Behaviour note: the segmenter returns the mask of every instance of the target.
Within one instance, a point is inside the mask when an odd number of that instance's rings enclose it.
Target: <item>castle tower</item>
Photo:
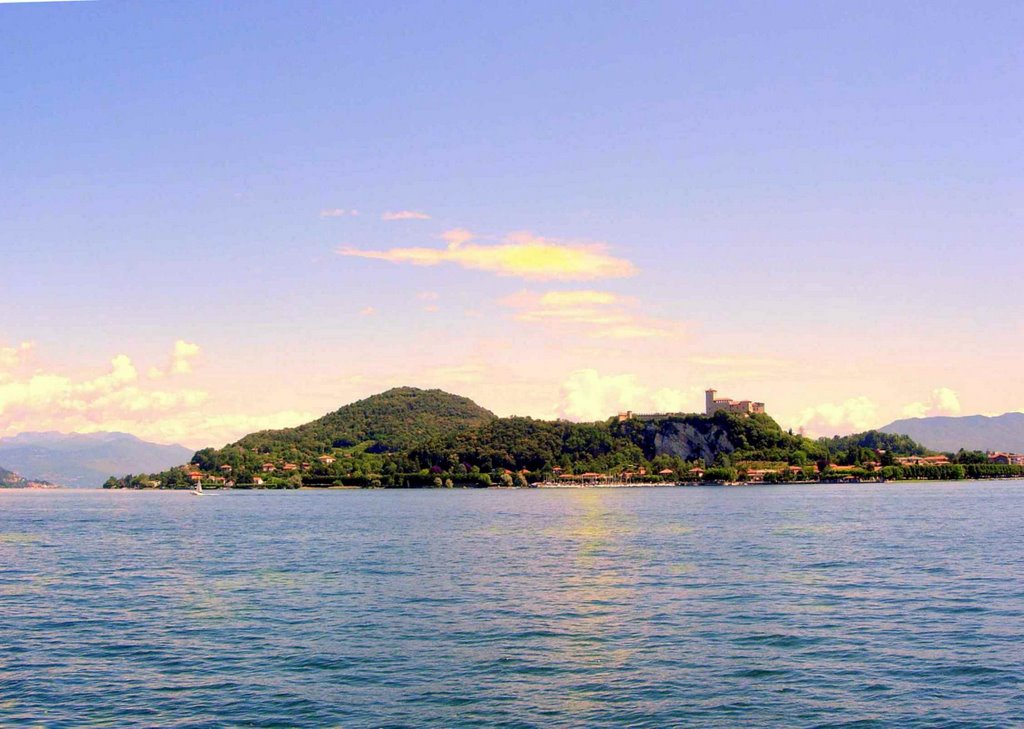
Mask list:
[[[715,408],[714,403],[717,392],[715,389],[707,389],[706,392],[706,414],[711,416],[714,412]]]

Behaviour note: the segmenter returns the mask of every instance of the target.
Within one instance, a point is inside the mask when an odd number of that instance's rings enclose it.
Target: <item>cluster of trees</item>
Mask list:
[[[568,473],[600,472],[607,473],[652,466],[642,448],[628,440],[615,436],[607,423],[580,424],[563,421],[544,421],[523,417],[496,419],[480,427],[424,442],[409,452],[410,459],[423,467],[457,468],[460,464],[485,471],[508,469],[514,471],[524,470],[550,476],[557,467]]]
[[[494,414],[464,397],[452,395],[439,390],[427,390],[405,387],[394,389],[348,405],[309,423],[293,428],[257,432],[244,437],[234,445],[243,450],[275,457],[307,458],[331,452],[334,448],[344,448],[364,444],[371,453],[396,453],[405,451],[425,441],[488,423],[496,418]]]
[[[0,488],[22,488],[34,486],[53,486],[47,482],[27,479],[17,473],[0,467]]]
[[[838,459],[843,459],[851,452],[869,450],[874,457],[875,451],[884,451],[901,456],[924,456],[930,453],[926,448],[906,435],[890,434],[875,430],[845,436],[835,436],[831,438],[820,438],[817,442],[827,449],[832,456]]]
[[[723,412],[712,415],[678,415],[652,421],[610,419],[606,422],[576,423],[518,417],[498,418],[468,399],[433,390],[398,388],[353,404],[298,428],[254,433],[224,448],[199,450],[188,465],[158,474],[143,474],[108,480],[107,488],[190,488],[189,470],[201,471],[206,487],[219,476],[240,489],[262,481],[261,487],[344,486],[406,488],[469,486],[524,486],[570,474],[598,473],[640,481],[743,481],[750,469],[770,470],[765,481],[809,480],[818,477],[878,477],[866,468],[832,472],[832,465],[856,466],[881,461],[885,478],[970,478],[1018,474],[1019,467],[992,467],[983,453],[961,450],[949,466],[897,466],[896,456],[929,454],[927,450],[908,437],[871,431],[850,436],[814,440],[783,430],[769,415],[744,416]]]
[[[965,464],[957,463],[930,465],[912,465],[885,467],[881,470],[883,477],[888,480],[922,479],[931,480],[952,480],[1002,478],[1019,477],[1024,476],[1024,466],[992,464],[986,462]]]

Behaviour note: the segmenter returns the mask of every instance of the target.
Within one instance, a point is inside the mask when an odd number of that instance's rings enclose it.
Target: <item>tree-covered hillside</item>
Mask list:
[[[425,441],[485,424],[495,419],[495,415],[467,398],[440,391],[404,387],[390,390],[343,407],[314,421],[294,428],[258,432],[245,437],[228,448],[236,448],[268,455],[280,453],[296,458],[313,457],[335,449],[363,445],[368,453],[400,452]]]
[[[252,434],[224,448],[199,450],[189,464],[154,475],[142,474],[107,481],[107,488],[188,488],[194,483],[240,487],[359,486],[405,487],[534,483],[540,481],[604,478],[637,482],[756,479],[770,481],[858,478],[957,477],[976,475],[1015,475],[1021,467],[1008,465],[996,474],[984,454],[966,453],[956,456],[953,470],[931,463],[911,465],[894,461],[897,456],[925,455],[927,451],[908,437],[872,432],[815,441],[783,430],[770,416],[720,413],[620,419],[591,423],[537,420],[525,417],[498,418],[468,399],[435,390],[399,388],[359,401],[301,427]]]
[[[21,488],[44,487],[52,487],[53,485],[47,482],[27,479],[15,472],[0,467],[0,488]]]
[[[660,419],[577,423],[517,417],[499,418],[465,398],[438,391],[398,388],[349,405],[313,422],[295,428],[255,433],[223,448],[198,450],[189,465],[153,475],[141,474],[108,481],[108,486],[187,488],[198,479],[209,485],[323,486],[336,485],[426,486],[453,483],[483,486],[496,483],[536,481],[587,473],[657,480],[683,479],[704,468],[742,466],[744,459],[802,465],[814,462],[825,451],[813,441],[784,431],[768,416],[745,417],[731,414],[673,416]]]
[[[818,443],[827,449],[833,462],[848,465],[858,464],[863,462],[880,460],[887,465],[891,465],[893,457],[902,456],[922,456],[930,454],[929,450],[906,435],[886,433],[875,430],[844,436],[835,436],[831,438],[819,438]]]
[[[613,433],[608,423],[574,423],[566,421],[544,421],[523,417],[499,418],[481,427],[426,442],[411,451],[409,455],[413,461],[429,468],[465,465],[486,472],[497,469],[524,470],[541,473],[550,472],[557,467],[569,470],[602,471],[643,462],[644,455],[641,449],[629,439]]]
[[[479,428],[423,444],[409,454],[414,461],[431,466],[463,463],[485,470],[496,468],[550,472],[556,467],[569,471],[613,472],[626,469],[653,468],[683,471],[695,466],[709,466],[746,460],[806,463],[823,455],[825,451],[811,440],[785,432],[767,415],[743,416],[721,412],[714,415],[675,415],[649,420],[612,420],[596,423],[550,422],[524,418],[501,418]]]

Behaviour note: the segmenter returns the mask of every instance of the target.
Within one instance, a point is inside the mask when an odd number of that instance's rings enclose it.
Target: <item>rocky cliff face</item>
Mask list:
[[[649,458],[659,455],[676,456],[688,461],[703,460],[705,464],[711,465],[719,453],[731,454],[736,450],[736,446],[730,438],[729,433],[720,423],[708,418],[695,417],[684,420],[669,419],[625,424],[631,436],[643,449],[645,456]]]
[[[644,433],[645,445],[649,438],[654,455],[663,455],[677,456],[685,460],[702,459],[709,467],[719,453],[731,454],[735,449],[724,429],[712,423],[706,430],[692,424],[669,421],[663,421],[659,423],[648,423]]]

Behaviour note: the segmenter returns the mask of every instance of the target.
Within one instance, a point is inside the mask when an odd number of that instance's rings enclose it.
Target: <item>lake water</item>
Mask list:
[[[985,483],[594,490],[223,492],[200,498],[181,492],[0,491],[0,726],[589,726],[858,726],[1007,726],[1024,724],[1024,556],[1024,482]]]

